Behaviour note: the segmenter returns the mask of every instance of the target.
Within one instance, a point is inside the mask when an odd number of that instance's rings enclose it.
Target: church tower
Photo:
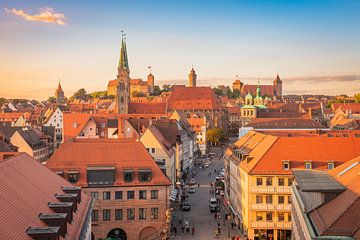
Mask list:
[[[128,62],[127,52],[126,45],[126,41],[125,34],[122,34],[121,49],[120,54],[120,58],[118,66],[118,73],[117,78],[118,84],[116,94],[116,112],[120,114],[127,114],[128,112],[128,107],[130,100],[130,78],[129,76],[130,72]]]
[[[59,80],[58,86],[55,93],[55,95],[56,101],[58,105],[63,104],[65,101],[64,90],[63,92],[60,82],[60,78]]]
[[[193,67],[192,68],[188,76],[189,77],[189,81],[188,86],[191,87],[196,87],[196,84],[197,76]]]
[[[277,75],[273,82],[274,88],[274,96],[279,97],[283,96],[282,95],[282,80],[280,78],[278,72]]]
[[[149,93],[152,94],[154,93],[154,76],[151,71],[151,67],[149,67],[150,71],[150,72],[147,77],[147,86],[148,84]]]

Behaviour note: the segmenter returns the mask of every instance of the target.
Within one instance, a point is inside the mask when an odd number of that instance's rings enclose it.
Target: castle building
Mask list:
[[[258,109],[265,109],[266,107],[264,104],[264,100],[262,96],[261,95],[261,87],[259,83],[258,84],[256,91],[256,96],[254,99],[250,92],[245,96],[245,103],[246,104],[241,107],[241,114],[242,126],[246,125],[248,123],[252,120],[257,117],[258,113]]]
[[[197,76],[193,67],[192,68],[188,76],[189,77],[189,81],[188,86],[191,87],[196,87],[196,84]]]
[[[276,77],[273,81],[273,85],[260,85],[260,89],[263,95],[267,96],[268,97],[281,97],[282,95],[282,81],[280,78],[278,73]],[[245,84],[238,79],[233,82],[232,87],[233,85],[233,91],[236,90],[240,91],[242,97],[247,96],[245,95],[249,93],[256,96],[256,92],[259,85],[251,85]]]
[[[58,85],[58,86],[55,92],[55,97],[58,105],[59,103],[59,105],[65,102],[64,90],[63,92],[60,82],[60,79]]]
[[[154,93],[154,75],[150,72],[147,77],[147,81],[148,91],[151,95],[152,94]]]

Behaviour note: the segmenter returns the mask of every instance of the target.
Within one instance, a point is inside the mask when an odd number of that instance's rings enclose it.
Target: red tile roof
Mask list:
[[[229,108],[225,108],[227,109],[229,114],[240,114],[241,112],[241,108],[237,107],[227,107]]]
[[[336,110],[340,108],[344,111],[351,110],[352,114],[359,113],[360,113],[360,103],[344,103],[346,104],[338,103],[333,103],[333,107],[335,111]]]
[[[148,103],[139,103],[131,102],[130,104],[129,102],[129,107],[128,112],[131,114],[154,114],[152,113],[161,114],[165,114],[166,112],[166,105],[168,105],[164,102]]]
[[[255,118],[255,119],[250,122],[250,123],[245,126],[248,127],[252,127],[256,129],[312,129],[310,128],[317,129],[323,129],[327,128],[320,123],[312,119],[292,118]]]
[[[206,127],[206,120],[203,118],[187,118],[187,120],[189,123],[192,129],[196,132],[200,132],[202,131],[201,128],[202,126]]]
[[[220,110],[220,106],[215,95],[213,91],[210,87],[193,87],[175,86],[167,102],[168,104],[168,109],[173,110]]]
[[[342,193],[330,201],[310,212],[310,217],[321,235],[344,236],[354,237],[356,239],[360,239],[360,183],[360,157],[358,157],[328,172],[341,183],[346,186],[347,189]]]
[[[0,202],[0,224],[1,228],[0,235],[0,239],[33,239],[26,234],[27,227],[46,227],[47,225],[37,217],[41,213],[54,213],[48,206],[48,202],[59,202],[55,197],[56,193],[63,194],[62,187],[73,186],[62,178],[58,176],[27,154],[24,153],[20,155],[0,161],[0,178],[1,184],[0,193],[1,197]],[[83,193],[81,195],[81,203],[77,205],[77,210],[74,214],[74,218],[72,223],[67,225],[67,232],[66,239],[79,239],[82,228],[91,203],[90,197]]]
[[[79,180],[77,185],[87,187],[87,167],[92,166],[112,166],[116,168],[114,186],[152,185],[171,185],[170,181],[163,173],[157,165],[149,153],[139,141],[131,139],[79,139],[63,143],[60,147],[48,161],[46,165],[49,168],[54,171],[65,170],[65,174],[69,170],[79,170]],[[149,182],[138,182],[137,173],[135,173],[134,181],[130,183],[124,182],[123,171],[126,168],[131,168],[135,170],[139,169],[148,168],[152,169],[152,180]]]
[[[270,96],[274,96],[274,86],[272,85],[260,85],[261,93],[262,97],[263,95]],[[246,95],[248,93],[253,94],[251,95],[256,96],[257,93],[256,89],[257,90],[258,85],[244,85],[242,92]]]

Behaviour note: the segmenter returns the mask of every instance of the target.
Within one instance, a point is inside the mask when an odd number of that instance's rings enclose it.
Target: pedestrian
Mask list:
[[[237,234],[235,240],[240,240],[239,234],[238,236]]]
[[[215,211],[214,218],[217,219],[217,213]]]
[[[173,230],[175,237],[177,234],[177,229],[174,225]]]
[[[211,189],[209,189],[209,195],[211,195]]]
[[[185,227],[183,226],[180,228],[182,229],[182,233],[186,232],[185,231]]]
[[[195,233],[195,228],[193,224],[192,231],[192,235],[196,234]]]
[[[180,218],[178,219],[179,225],[182,225],[182,220]]]
[[[199,189],[200,185],[198,182],[198,187]]]

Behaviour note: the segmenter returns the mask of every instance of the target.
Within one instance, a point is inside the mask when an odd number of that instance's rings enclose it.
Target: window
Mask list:
[[[131,169],[128,169],[124,170],[124,181],[127,182],[132,182],[133,180],[133,170]]]
[[[283,170],[289,170],[290,168],[290,162],[288,161],[283,161]]]
[[[106,191],[104,192],[103,193],[103,200],[110,200],[111,196],[111,192],[107,191]]]
[[[262,178],[257,178],[256,181],[256,185],[258,186],[262,186],[263,184]]]
[[[263,221],[263,214],[258,212],[257,214],[256,212],[256,221]]]
[[[291,204],[292,203],[290,194],[288,197],[288,204]]]
[[[78,181],[79,171],[75,170],[73,171],[69,170],[71,171],[68,171],[68,181],[71,183],[77,183]]]
[[[94,166],[90,167],[87,167],[87,181],[90,186],[96,186],[113,185],[113,184],[115,180],[115,167],[111,166],[112,167],[108,166],[107,167],[103,166]]]
[[[259,195],[256,195],[256,202],[257,204],[261,204],[263,201],[263,197]]]
[[[91,197],[95,200],[99,200],[99,192],[91,192]]]
[[[122,198],[122,191],[115,191],[115,200],[121,200]]]
[[[129,208],[131,209],[127,209],[127,220],[134,220],[135,218],[135,209],[133,208]]]
[[[288,182],[288,186],[291,186],[292,185],[293,179],[290,179],[289,177]]]
[[[127,199],[134,199],[134,191],[127,191]]]
[[[266,186],[272,186],[272,178],[271,177],[267,177],[266,180]]]
[[[279,178],[278,181],[278,186],[284,186],[285,185],[284,182],[285,184],[284,178]]]
[[[266,203],[268,204],[272,204],[273,202],[273,200],[272,195],[266,195]]]
[[[115,220],[122,220],[123,218],[123,210],[121,209],[115,209]]]
[[[151,199],[158,199],[158,190],[151,190]]]
[[[288,213],[288,222],[290,222],[292,220],[291,213]]]
[[[143,220],[146,219],[146,208],[139,208],[139,219]]]
[[[273,215],[273,213],[271,212],[267,212],[266,215],[266,221],[272,221]]]
[[[311,168],[312,170],[312,163],[310,162],[306,162],[305,164],[305,168],[310,170]]]
[[[278,216],[278,220],[279,222],[283,222],[284,220],[284,213],[280,213],[279,211]]]
[[[139,193],[139,199],[146,199],[146,190],[140,190]]]
[[[285,200],[285,197],[283,196],[278,196],[278,204],[284,204]]]
[[[155,148],[151,148],[151,153],[155,153]]]
[[[329,170],[334,168],[334,162],[331,162],[327,163],[327,169]]]
[[[151,208],[151,219],[158,219],[158,208]]]
[[[99,211],[97,210],[92,210],[92,214],[91,217],[92,221],[98,221],[99,217]]]
[[[106,124],[105,123],[101,123],[101,127],[104,128],[105,128]]]
[[[111,215],[111,211],[109,210],[103,210],[103,221],[110,221]]]
[[[151,169],[139,169],[138,174],[139,174],[138,177],[139,181],[142,182],[147,182],[151,181]]]

